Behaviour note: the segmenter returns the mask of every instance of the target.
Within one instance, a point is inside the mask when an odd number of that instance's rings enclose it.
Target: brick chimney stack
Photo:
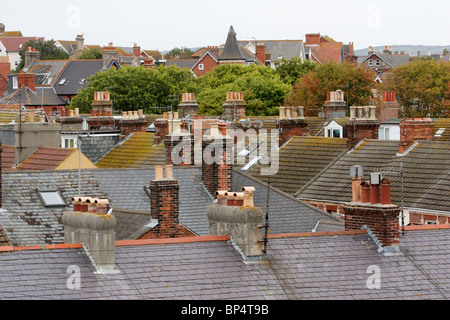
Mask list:
[[[278,124],[280,129],[279,138],[279,145],[283,145],[285,143],[293,136],[302,136],[310,134],[310,130],[307,126],[307,122],[304,117],[304,106],[279,106],[279,115]]]
[[[141,55],[141,50],[140,46],[139,46],[135,43],[133,47],[133,55],[136,57],[140,57]]]
[[[227,121],[233,121],[237,118],[238,119],[245,116],[246,103],[244,99],[244,93],[242,92],[227,92],[227,98],[223,105],[224,113],[225,117]]]
[[[207,189],[211,196],[216,196],[216,191],[224,191],[231,190],[232,186],[233,173],[232,172],[232,163],[233,141],[228,135],[223,135],[219,128],[220,127],[218,123],[210,125],[210,135],[204,134],[202,142],[202,179],[204,187]]]
[[[350,115],[349,120],[346,125],[348,135],[347,148],[350,150],[356,146],[359,142],[365,139],[378,139],[378,136],[380,124],[376,116],[376,106],[350,106]]]
[[[182,96],[182,100],[178,107],[179,108],[179,112],[180,118],[184,119],[185,118],[189,116],[192,119],[197,115],[198,105],[197,101],[195,99],[195,94],[193,93],[183,93]]]
[[[28,70],[30,66],[31,66],[33,62],[40,59],[40,54],[39,50],[31,47],[28,47],[25,53],[24,62],[24,70]]]
[[[340,90],[328,93],[327,98],[328,98],[323,107],[323,111],[325,115],[325,120],[330,121],[335,118],[345,117],[347,113],[347,104],[344,97],[344,92]]]
[[[305,37],[306,41],[305,42],[306,45],[318,45],[320,44],[320,40],[321,36],[320,33],[316,33],[314,34],[306,34]]]
[[[383,122],[384,121],[388,121],[391,119],[398,119],[399,115],[399,106],[396,100],[396,97],[395,92],[390,92],[387,91],[383,92],[383,99],[382,104],[380,107],[380,111],[379,120]]]
[[[0,56],[0,96],[2,96],[8,89],[8,74],[11,70],[11,66],[9,60],[7,56]]]
[[[154,238],[171,238],[193,236],[195,235],[179,223],[179,186],[178,182],[173,175],[173,165],[165,165],[165,167],[161,166],[155,166],[155,179],[150,182],[151,216],[155,224],[153,228],[143,236],[141,238],[145,239]]]
[[[118,50],[114,47],[113,43],[109,43],[109,45],[103,48],[102,55],[103,53],[103,69],[105,69],[112,60],[119,62],[120,58],[120,56]]]
[[[257,43],[256,46],[256,56],[259,61],[265,65],[266,65],[266,47],[264,43]]]
[[[18,88],[21,88],[26,86],[31,90],[34,92],[36,91],[36,78],[34,73],[22,73],[22,72],[17,74],[18,84]]]
[[[84,48],[84,34],[80,35],[77,35],[76,40],[76,48],[75,52],[82,51]]]
[[[400,125],[400,134],[399,153],[403,154],[416,142],[420,140],[433,140],[434,132],[434,121],[430,118],[413,118],[411,119],[407,119],[401,120]]]
[[[359,186],[353,183],[353,197],[352,202],[347,203],[343,206],[345,218],[345,230],[359,230],[365,228],[379,246],[379,251],[387,255],[399,252],[399,229],[400,231],[399,221],[400,207],[391,203],[390,180],[382,178],[381,174],[374,172],[371,176],[371,181],[362,181]],[[355,197],[355,193],[361,194],[361,197]],[[357,181],[353,176],[352,180]],[[355,189],[357,188],[361,188],[360,191]]]

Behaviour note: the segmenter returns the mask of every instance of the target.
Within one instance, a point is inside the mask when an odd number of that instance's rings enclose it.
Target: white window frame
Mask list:
[[[199,70],[203,71],[204,69],[204,64],[200,64],[198,65],[199,69]]]
[[[12,85],[13,89],[18,89],[18,79],[17,77],[13,77],[12,80]]]
[[[381,64],[381,63],[380,59],[376,59],[376,63],[375,64],[376,66],[380,66]]]
[[[380,127],[379,130],[379,140],[390,140],[390,128],[388,127]]]

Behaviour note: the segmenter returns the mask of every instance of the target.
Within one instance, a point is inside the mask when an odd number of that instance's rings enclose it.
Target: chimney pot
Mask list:
[[[371,187],[369,181],[365,181],[361,182],[361,189],[362,195],[361,199],[362,203],[370,203],[371,201]]]
[[[390,184],[390,180],[386,178],[384,178],[381,183],[381,204],[386,205],[392,204],[391,203],[391,199]]]

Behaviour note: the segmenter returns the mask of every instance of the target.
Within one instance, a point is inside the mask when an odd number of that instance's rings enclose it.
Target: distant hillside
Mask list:
[[[450,52],[450,45],[444,46],[435,46],[413,45],[391,45],[391,51],[393,52],[398,51],[399,53],[403,50],[405,54],[409,54],[411,56],[417,56],[420,50],[420,56],[425,56],[429,54],[442,54],[444,49],[448,49]],[[368,52],[368,48],[363,49],[355,50],[355,56],[367,56]],[[374,51],[378,52],[382,52],[385,46],[374,46]]]

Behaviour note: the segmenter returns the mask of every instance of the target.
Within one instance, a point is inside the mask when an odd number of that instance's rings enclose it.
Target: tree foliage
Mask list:
[[[164,111],[157,108],[163,106],[167,107],[171,105],[177,106],[177,102],[172,100],[173,95],[179,96],[184,92],[190,92],[194,79],[189,70],[178,68],[174,66],[167,67],[161,66],[154,68],[130,67],[125,66],[121,69],[110,69],[96,74],[88,79],[88,84],[86,88],[80,90],[78,94],[71,102],[70,108],[78,108],[83,113],[89,113],[94,95],[95,91],[110,91],[112,99],[114,103],[114,111],[127,111],[143,109],[145,113],[160,113]]]
[[[286,59],[284,58],[275,62],[276,70],[282,80],[286,83],[292,86],[300,79],[300,77],[306,74],[317,66],[317,64],[309,60],[303,61],[299,57],[295,57],[291,59]]]
[[[184,47],[179,48],[177,47],[171,50],[165,55],[167,59],[190,59],[194,53],[193,51],[188,48]]]
[[[92,60],[97,59],[102,59],[103,56],[102,51],[100,48],[94,48],[87,50],[83,51],[83,53],[77,58],[80,59]]]
[[[280,78],[276,71],[266,67],[254,65],[247,66],[236,64],[224,64],[216,67],[210,72],[196,80],[195,93],[197,94],[196,99],[199,104],[199,114],[223,114],[223,104],[226,99],[226,92],[242,91],[247,105],[246,110],[246,115],[276,115],[278,112],[278,107],[283,104],[285,95],[289,92],[290,86],[284,83]]]
[[[24,44],[22,48],[19,52],[20,57],[20,61],[15,71],[18,72],[23,69],[25,61],[25,53],[29,47],[39,50],[40,54],[40,60],[64,60],[69,58],[69,54],[68,54],[63,50],[57,47],[54,40],[40,41],[36,39],[34,40],[30,40]]]
[[[408,117],[444,117],[450,110],[446,96],[446,92],[449,88],[450,78],[450,63],[446,63],[429,60],[417,60],[396,68],[389,74],[383,85],[383,89],[387,91],[395,91],[397,100],[403,108],[403,116]]]
[[[372,90],[374,86],[374,80],[376,76],[373,71],[367,69],[363,66],[359,66],[349,63],[342,63],[330,62],[318,65],[302,76],[294,86],[292,92],[287,95],[286,100],[286,104],[294,106],[304,106],[306,115],[316,115],[318,110],[320,110],[327,98],[327,94],[332,91],[341,90],[347,94],[347,84],[348,88],[349,105],[367,105],[373,99]]]

